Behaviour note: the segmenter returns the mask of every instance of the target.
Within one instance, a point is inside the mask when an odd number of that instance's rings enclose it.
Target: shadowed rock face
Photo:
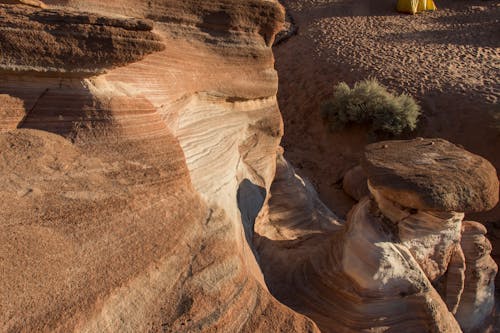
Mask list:
[[[367,179],[362,167],[359,165],[347,171],[343,179],[342,185],[344,192],[348,194],[349,196],[357,201],[361,200],[363,197],[368,195],[369,191],[367,183]]]
[[[278,153],[276,174],[271,189],[271,194],[269,202],[269,208],[264,219],[255,228],[260,237],[265,237],[272,240],[296,240],[308,236],[327,231],[335,231],[342,227],[338,217],[333,214],[319,199],[312,185],[306,180],[297,175],[294,169],[284,158],[281,154]]]
[[[465,261],[465,283],[462,297],[457,310],[457,318],[464,331],[475,331],[489,325],[491,320],[490,315],[494,308],[494,292],[495,288],[494,281],[498,268],[491,256],[491,244],[486,237],[486,229],[482,224],[471,221],[464,221],[463,226],[461,245],[464,253]]]

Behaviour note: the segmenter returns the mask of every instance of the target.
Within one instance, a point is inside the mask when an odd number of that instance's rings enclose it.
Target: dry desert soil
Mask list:
[[[395,93],[406,93],[416,97],[423,110],[418,130],[405,136],[440,137],[462,145],[467,149],[488,159],[500,170],[500,1],[437,1],[438,11],[411,15],[398,14],[394,9],[394,1],[283,0],[297,27],[297,33],[274,48],[279,78],[279,102],[285,125],[284,145],[287,157],[300,171],[316,185],[322,199],[338,214],[344,215],[351,206],[340,190],[340,181],[346,171],[358,163],[360,153],[365,144],[375,140],[362,128],[350,128],[332,133],[323,125],[319,111],[320,103],[328,98],[337,83],[344,81],[350,84],[369,77],[374,77]],[[500,222],[500,207],[479,217],[485,221]]]

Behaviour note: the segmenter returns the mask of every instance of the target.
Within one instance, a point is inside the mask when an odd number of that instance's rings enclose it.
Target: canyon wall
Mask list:
[[[490,163],[444,141],[419,140],[368,147],[363,164],[344,183],[345,190],[359,201],[344,221],[329,210],[319,199],[312,183],[297,174],[284,157],[280,142],[284,130],[276,98],[278,81],[271,46],[284,20],[284,10],[275,0],[161,1],[0,0],[0,180],[4,186],[0,190],[0,331],[169,332],[355,332],[366,330],[452,332],[471,331],[484,325],[491,315],[493,279],[497,269],[490,257],[491,247],[480,224],[463,220],[463,211],[480,211],[498,202],[498,181]],[[409,159],[396,152],[415,149]],[[419,169],[417,178],[411,176],[414,169]]]
[[[0,331],[132,331],[202,332],[273,331],[277,326],[287,331],[317,331],[315,323],[277,302],[267,290],[251,244],[254,225],[275,175],[276,154],[283,129],[276,101],[277,79],[270,47],[285,15],[277,1],[241,1],[0,1],[0,121],[1,171],[0,262],[2,274],[0,285]]]

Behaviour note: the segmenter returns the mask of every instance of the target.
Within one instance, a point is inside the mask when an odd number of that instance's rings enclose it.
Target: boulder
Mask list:
[[[359,165],[348,170],[343,179],[342,187],[345,193],[357,201],[360,201],[362,198],[370,193],[368,189],[367,181],[367,177],[363,170],[363,168]]]
[[[443,139],[427,139],[419,138],[414,140],[394,141],[386,141],[368,145],[362,158],[362,166],[368,177],[372,187],[381,192],[383,196],[405,207],[424,210],[470,212],[477,212],[491,209],[497,204],[499,197],[499,184],[495,168],[485,159],[469,152]]]

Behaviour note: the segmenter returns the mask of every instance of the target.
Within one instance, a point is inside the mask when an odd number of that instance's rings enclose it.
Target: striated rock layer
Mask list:
[[[356,168],[348,173],[344,186],[354,198],[368,189],[369,195],[365,196],[353,207],[345,223],[338,222],[335,228],[319,228],[320,223],[309,233],[303,231],[308,224],[276,223],[271,215],[263,234],[258,237],[257,242],[265,276],[272,292],[287,305],[313,319],[324,332],[390,331],[399,332],[475,332],[487,330],[491,324],[494,301],[494,277],[497,272],[497,267],[490,255],[492,247],[485,237],[486,229],[476,222],[462,222],[465,214],[449,209],[460,211],[494,206],[498,200],[498,183],[496,172],[487,161],[443,140],[420,139],[415,140],[383,142],[367,146],[362,163],[363,170]],[[283,204],[273,202],[275,190],[280,197],[284,192],[283,178],[279,174],[271,189],[270,212],[277,211]],[[288,181],[289,192],[301,193],[299,182]],[[280,235],[294,235],[294,237],[272,237],[272,227]],[[491,181],[486,187],[479,186],[485,178]],[[412,156],[395,152],[405,152],[414,149]],[[468,177],[461,177],[462,170],[468,170]],[[300,206],[302,201],[296,197],[295,205]],[[419,170],[415,176],[410,170]],[[366,176],[368,184],[362,184]],[[286,233],[281,231],[286,226]]]
[[[0,15],[5,18],[0,23],[0,50],[2,54],[0,61],[0,70],[14,71],[54,72],[85,73],[92,74],[114,66],[119,66],[142,59],[146,54],[162,50],[164,46],[157,35],[152,34],[153,22],[146,20],[104,17],[98,14],[82,13],[64,10],[44,10],[23,6],[0,6]]]
[[[491,244],[485,236],[486,232],[486,228],[480,223],[469,221],[465,221],[463,227],[461,246],[464,253],[466,270],[465,273],[465,283],[462,297],[457,310],[457,319],[465,331],[473,331],[488,325],[491,320],[490,315],[494,308],[494,293],[495,287],[494,282],[495,276],[498,271],[497,265],[490,255],[491,253]]]
[[[472,222],[462,223],[463,211],[479,211],[498,202],[498,178],[488,162],[442,140],[428,146],[426,140],[385,143],[367,148],[362,171],[355,169],[345,187],[353,189],[352,196],[361,199],[344,222],[322,205],[312,185],[284,161],[279,143],[284,130],[276,101],[277,80],[271,47],[284,19],[283,8],[274,0],[163,1],[25,0],[0,2],[0,180],[3,185],[0,191],[0,331],[170,332],[316,332],[320,329],[329,332],[390,331],[460,332],[482,329],[491,314],[493,282],[497,269],[491,261],[490,246],[480,226]],[[412,159],[397,152],[412,150]]]
[[[285,16],[277,1],[53,1],[25,6],[27,1],[0,3],[0,179],[4,185],[0,191],[0,271],[0,331],[84,331],[88,332],[145,331],[187,332],[269,332],[279,328],[288,332],[317,332],[315,323],[276,301],[268,291],[251,245],[253,229],[274,176],[278,144],[283,130],[276,100],[277,81],[270,45]]]

